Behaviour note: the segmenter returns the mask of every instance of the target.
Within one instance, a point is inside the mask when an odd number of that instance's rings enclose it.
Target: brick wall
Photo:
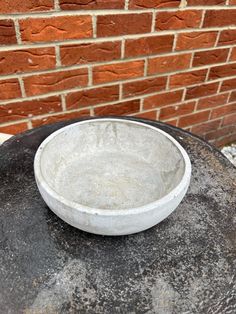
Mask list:
[[[192,131],[219,145],[236,140],[236,0],[84,0],[1,0],[0,12],[0,132],[17,133],[27,129],[56,121],[84,116],[117,115],[130,115],[161,120]]]

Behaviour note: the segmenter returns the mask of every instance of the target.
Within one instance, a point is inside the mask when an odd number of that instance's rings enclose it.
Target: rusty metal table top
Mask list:
[[[62,122],[37,128],[15,136],[0,146],[0,313],[11,313],[98,313],[109,314],[122,313],[156,313],[160,314],[179,313],[236,313],[236,168],[216,149],[196,136],[177,128],[158,122],[128,117],[131,119],[145,122],[162,129],[177,139],[189,154],[192,164],[192,177],[189,190],[183,201],[173,214],[156,226],[144,232],[134,235],[118,237],[102,237],[80,231],[68,225],[51,212],[40,196],[35,183],[33,169],[33,159],[38,146],[52,132],[72,122]]]

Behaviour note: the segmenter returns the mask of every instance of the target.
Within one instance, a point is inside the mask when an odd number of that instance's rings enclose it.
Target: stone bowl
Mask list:
[[[64,221],[77,228],[92,233],[104,235],[123,235],[136,233],[152,227],[164,219],[174,211],[185,195],[190,182],[191,172],[191,164],[188,155],[178,142],[168,134],[161,130],[144,123],[124,119],[112,118],[100,118],[82,121],[65,127],[53,133],[42,142],[35,155],[34,166],[35,176],[38,188],[44,200],[52,211]]]

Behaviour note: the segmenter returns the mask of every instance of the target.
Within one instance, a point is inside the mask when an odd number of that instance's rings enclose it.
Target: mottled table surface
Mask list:
[[[169,133],[180,142],[189,154],[192,164],[192,177],[189,190],[183,201],[173,214],[156,226],[144,232],[130,236],[114,237],[105,237],[89,234],[78,230],[65,223],[49,210],[40,196],[35,183],[33,169],[33,160],[37,148],[44,138],[57,129],[72,122],[64,122],[35,129],[14,137],[0,146],[0,313],[101,313],[105,314],[126,313],[220,313],[236,313],[236,170],[220,152],[199,138],[174,127],[148,120],[138,120],[144,121]]]

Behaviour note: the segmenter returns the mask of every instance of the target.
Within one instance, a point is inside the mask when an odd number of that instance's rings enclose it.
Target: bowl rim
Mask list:
[[[39,146],[36,152],[34,159],[34,174],[36,179],[36,183],[42,187],[50,197],[56,200],[57,202],[62,203],[68,207],[75,209],[80,212],[86,213],[91,215],[110,216],[130,215],[135,214],[146,212],[155,208],[162,208],[162,206],[178,196],[189,184],[191,176],[191,164],[190,159],[187,153],[183,147],[170,135],[164,131],[156,127],[143,122],[136,121],[123,118],[104,118],[100,117],[100,118],[87,119],[67,125],[52,133],[47,137],[43,141]],[[177,186],[164,196],[157,200],[138,207],[134,207],[125,209],[111,209],[95,208],[84,205],[71,200],[67,199],[55,191],[47,182],[42,173],[41,168],[41,157],[44,151],[44,149],[48,144],[51,141],[57,136],[65,131],[78,125],[96,122],[103,122],[105,121],[115,121],[124,123],[129,123],[133,124],[140,125],[153,130],[162,134],[166,137],[177,147],[180,152],[185,164],[185,168],[184,173],[180,181]]]

